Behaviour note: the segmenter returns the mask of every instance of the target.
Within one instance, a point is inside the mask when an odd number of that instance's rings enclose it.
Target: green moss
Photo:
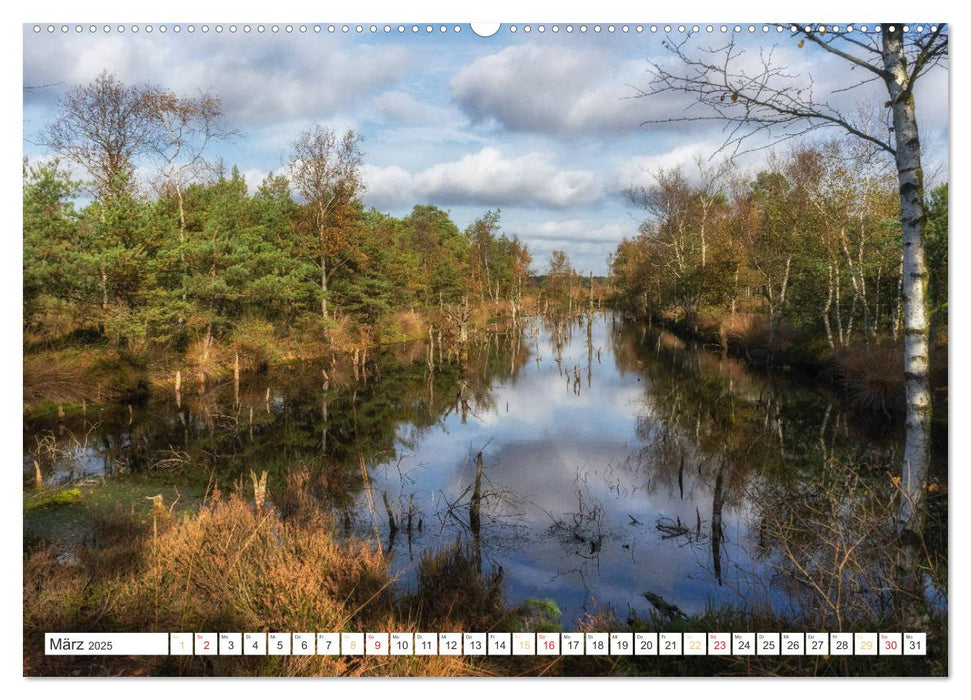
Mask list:
[[[112,516],[119,509],[130,515],[134,524],[151,524],[152,496],[162,494],[166,508],[174,506],[173,513],[177,515],[195,511],[198,507],[205,487],[181,486],[177,488],[154,475],[132,475],[124,478],[109,479],[104,482],[89,483],[57,491],[25,494],[23,507],[25,543],[41,541],[69,546],[75,545],[91,534],[97,523]]]
[[[518,612],[523,621],[523,629],[527,631],[544,632],[555,632],[560,631],[562,613],[555,601],[547,598],[543,599],[529,598],[519,607]]]
[[[70,417],[76,415],[80,415],[83,411],[83,405],[79,402],[44,401],[28,408],[24,416],[29,419],[40,419],[51,418],[58,415],[59,410],[62,410],[65,417]]]
[[[72,505],[81,501],[81,491],[75,487],[58,491],[38,494],[33,495],[25,499],[23,506],[24,512],[28,513],[35,510],[43,508],[49,508]]]

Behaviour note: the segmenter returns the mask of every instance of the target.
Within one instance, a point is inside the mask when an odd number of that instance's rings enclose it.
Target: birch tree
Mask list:
[[[86,187],[103,205],[99,230],[95,243],[99,269],[102,312],[107,312],[109,304],[109,280],[110,250],[126,233],[112,230],[103,214],[135,189],[136,160],[150,151],[156,133],[145,109],[144,94],[153,89],[125,85],[114,74],[104,71],[88,84],[76,85],[59,100],[58,116],[46,126],[42,139],[48,148],[85,169],[92,178]]]
[[[653,237],[655,243],[664,253],[662,259],[669,270],[670,276],[676,281],[672,293],[683,312],[685,323],[693,332],[697,334],[697,311],[704,293],[704,283],[702,276],[706,251],[704,235],[704,224],[699,219],[696,205],[697,193],[679,168],[670,170],[659,169],[654,175],[655,184],[650,187],[635,188],[628,191],[628,197],[633,203],[646,211],[650,218],[643,224]]]
[[[147,153],[152,147],[155,131],[146,111],[143,96],[152,89],[124,85],[114,74],[104,71],[89,84],[75,86],[60,99],[58,117],[48,124],[42,138],[46,146],[87,170],[93,181],[93,193],[104,201],[119,194],[120,190],[132,186],[137,158]]]
[[[809,47],[847,63],[856,79],[836,91],[865,93],[871,83],[883,84],[889,99],[883,104],[883,125],[878,129],[841,111],[833,102],[835,91],[819,96],[811,75],[798,76],[777,58],[775,48],[760,51],[754,59],[733,35],[721,49],[689,50],[690,39],[665,44],[676,60],[669,63],[653,62],[648,70],[652,80],[640,97],[688,96],[693,106],[677,116],[648,122],[712,121],[724,125],[724,146],[732,155],[825,128],[835,128],[875,146],[894,160],[899,188],[903,252],[904,373],[906,392],[906,433],[901,482],[902,496],[898,522],[901,533],[920,530],[922,493],[930,458],[931,405],[929,379],[929,317],[927,309],[927,271],[924,246],[924,183],[914,88],[921,78],[947,62],[948,34],[946,25],[907,27],[895,23],[869,27],[783,26],[798,48]]]
[[[141,94],[142,107],[154,133],[148,145],[149,152],[160,162],[161,186],[174,192],[178,206],[180,243],[184,242],[186,226],[184,191],[187,182],[201,174],[210,167],[206,159],[206,150],[211,142],[230,138],[235,133],[223,129],[220,123],[223,115],[220,98],[204,92],[195,97],[181,97],[171,91],[152,89]]]
[[[303,132],[291,145],[292,149],[288,167],[290,178],[299,193],[306,201],[310,210],[319,245],[321,311],[324,319],[328,319],[328,281],[333,272],[344,263],[340,256],[346,245],[346,229],[341,214],[346,211],[363,188],[360,170],[362,159],[359,135],[349,129],[341,138],[332,130],[315,123]]]

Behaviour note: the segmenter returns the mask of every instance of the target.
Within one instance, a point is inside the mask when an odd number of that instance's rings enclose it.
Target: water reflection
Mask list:
[[[515,328],[479,335],[458,351],[437,338],[393,347],[354,363],[331,357],[210,388],[204,395],[156,396],[144,407],[92,410],[77,418],[25,424],[24,488],[34,488],[36,464],[46,482],[101,476],[122,479],[133,473],[153,473],[170,483],[203,486],[215,479],[226,485],[263,469],[270,473],[269,500],[297,471],[312,497],[336,510],[346,533],[368,538],[384,549],[404,584],[412,580],[420,552],[466,539],[481,571],[494,566],[503,572],[511,602],[533,597],[555,599],[568,627],[595,604],[644,613],[657,600],[690,614],[718,604],[794,607],[809,601],[779,573],[792,558],[778,546],[780,512],[821,520],[817,510],[806,509],[798,494],[817,494],[835,465],[861,465],[866,472],[887,472],[897,459],[895,443],[859,430],[826,392],[771,374],[752,372],[740,361],[688,345],[669,333],[624,323],[610,316],[592,314],[576,319],[526,319]],[[834,505],[860,504],[856,485],[829,480]],[[800,531],[803,553],[812,535]]]

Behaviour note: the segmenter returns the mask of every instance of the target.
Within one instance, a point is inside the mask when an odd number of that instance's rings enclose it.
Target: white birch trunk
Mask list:
[[[908,83],[908,67],[904,52],[902,32],[883,31],[883,55],[888,78],[887,85],[891,97],[900,198],[903,239],[903,268],[904,368],[906,392],[906,422],[904,455],[901,480],[902,496],[898,524],[900,530],[919,531],[922,495],[929,465],[930,447],[931,408],[929,378],[928,314],[926,304],[926,271],[923,231],[925,216],[923,201],[923,176],[920,157],[920,147],[914,99]]]
[[[321,258],[321,288],[322,292],[321,297],[321,306],[323,319],[328,320],[327,292],[328,293],[327,281],[326,258],[322,253]]]
[[[832,264],[829,264],[828,269],[829,274],[828,281],[828,295],[822,313],[822,317],[829,346],[832,349],[836,348],[832,332],[829,316],[832,305],[834,295],[833,268]]]

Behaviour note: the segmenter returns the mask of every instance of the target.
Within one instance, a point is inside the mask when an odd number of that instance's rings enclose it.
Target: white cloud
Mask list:
[[[516,233],[524,240],[531,243],[542,241],[548,243],[557,244],[561,247],[580,243],[605,244],[615,245],[631,232],[632,227],[626,227],[621,224],[592,225],[579,219],[570,219],[561,221],[549,220],[536,225],[521,226],[516,229]]]
[[[268,171],[255,168],[245,169],[241,174],[246,183],[249,193],[252,194],[258,190],[269,173]]]
[[[592,270],[596,275],[606,272],[606,259],[616,248],[619,241],[635,232],[637,227],[633,220],[622,223],[604,223],[578,219],[548,220],[533,224],[523,224],[506,227],[516,234],[529,246],[533,259],[533,270],[540,272],[546,270],[550,253],[554,250],[563,250],[567,252],[575,269],[585,273]]]
[[[671,169],[680,167],[684,169],[687,176],[691,174],[689,170],[694,169],[694,159],[699,157],[706,160],[712,157],[719,145],[709,142],[697,142],[680,145],[668,151],[649,155],[631,157],[620,165],[616,173],[616,190],[622,191],[632,187],[651,186],[655,184],[654,176],[659,169]]]
[[[38,169],[51,166],[56,162],[59,170],[68,176],[68,178],[76,182],[85,183],[91,179],[89,173],[82,167],[73,161],[51,153],[42,153],[28,158],[28,167]]]
[[[102,33],[35,34],[25,25],[23,55],[24,110],[25,151],[33,155],[44,150],[33,138],[53,115],[57,97],[73,85],[88,82],[106,68],[128,84],[156,83],[187,95],[205,89],[223,97],[226,125],[243,131],[240,140],[212,145],[209,156],[240,165],[250,189],[257,187],[266,171],[280,172],[292,140],[313,120],[340,131],[350,128],[364,132],[366,203],[399,212],[421,202],[449,207],[460,226],[488,207],[502,206],[504,229],[527,238],[538,262],[553,248],[567,248],[578,268],[601,270],[619,235],[635,231],[637,214],[619,194],[628,187],[651,184],[657,167],[685,166],[686,175],[693,175],[693,156],[710,157],[725,140],[724,124],[713,121],[655,123],[659,120],[703,115],[687,96],[676,94],[629,99],[650,85],[648,60],[683,69],[678,59],[660,47],[660,36],[518,35],[504,42],[505,49],[465,34],[449,38],[449,44],[379,36],[270,34]],[[851,86],[860,76],[844,61],[808,45],[800,50],[789,35],[740,37],[746,53],[739,65],[751,74],[761,69],[761,52],[778,43],[772,62],[802,77],[813,74],[816,97],[851,115],[861,100],[880,106],[887,99],[879,82],[832,95],[833,88]],[[948,75],[944,69],[921,79],[916,95],[928,175],[947,176]],[[724,35],[691,37],[693,55],[725,43]],[[759,168],[764,151],[741,160],[750,171]]]
[[[111,71],[127,84],[154,83],[188,96],[202,89],[222,97],[227,123],[242,128],[278,123],[282,121],[322,119],[364,105],[374,94],[386,92],[406,75],[411,65],[410,54],[402,47],[350,43],[331,37],[327,41],[311,36],[151,35],[131,36],[92,34],[26,38],[24,48],[24,84],[38,86],[55,85],[24,97],[47,102],[70,86],[89,82],[105,69]]]
[[[608,256],[615,251],[616,243],[606,242],[601,243],[583,242],[583,243],[570,243],[567,252],[573,266],[577,270],[582,274],[591,271],[598,275],[606,273]],[[531,254],[534,260],[533,269],[541,272],[547,269],[549,255],[555,250],[562,250],[567,247],[564,243],[547,240],[535,240],[528,243]]]
[[[459,72],[451,82],[452,95],[462,109],[477,121],[494,120],[506,128],[518,131],[553,132],[570,131],[623,132],[637,129],[644,120],[645,103],[630,98],[636,93],[621,76],[632,77],[644,68],[644,64],[611,62],[604,53],[593,50],[573,50],[524,44],[481,58]]]
[[[420,101],[407,92],[399,90],[391,90],[378,95],[372,100],[372,105],[381,118],[395,126],[443,124],[449,120],[450,114],[448,110]]]
[[[549,154],[536,152],[506,159],[497,148],[485,147],[456,161],[437,164],[412,175],[398,166],[385,167],[365,166],[364,173],[367,189],[366,201],[380,207],[391,207],[422,201],[443,205],[465,205],[567,208],[594,204],[603,197],[603,188],[596,174],[586,170],[560,170]]]
[[[366,186],[364,198],[368,203],[381,208],[392,208],[402,206],[409,206],[414,203],[415,179],[413,175],[402,168],[397,166],[382,167],[365,164],[362,168],[363,179]]]
[[[722,143],[717,141],[700,141],[683,144],[662,152],[628,158],[620,163],[616,168],[613,175],[612,188],[614,192],[623,193],[632,188],[654,186],[656,182],[655,176],[658,171],[679,168],[689,182],[698,184],[700,175],[697,162],[707,169],[725,162],[731,154],[728,149],[722,149]],[[743,175],[756,172],[765,168],[773,149],[767,148],[747,152],[736,155],[732,161],[734,175]],[[793,146],[796,142],[779,144],[778,149],[782,151]]]

